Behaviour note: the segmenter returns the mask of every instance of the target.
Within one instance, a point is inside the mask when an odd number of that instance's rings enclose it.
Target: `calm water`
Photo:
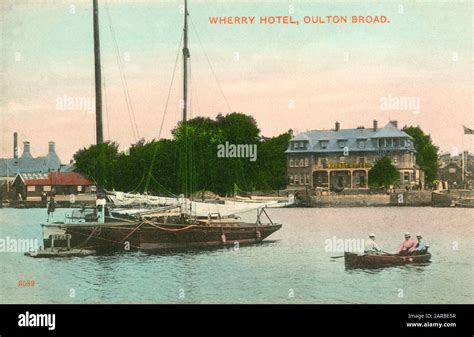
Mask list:
[[[0,253],[0,303],[474,303],[474,246],[473,241],[474,209],[432,208],[339,208],[335,209],[269,209],[273,221],[285,224],[281,230],[270,237],[273,241],[261,245],[242,247],[238,250],[222,249],[155,255],[134,253],[61,259],[32,259],[20,253]],[[425,234],[433,256],[431,265],[395,267],[376,270],[345,270],[343,259],[329,259],[341,253],[325,252],[325,240],[334,238],[365,238],[368,233],[375,232],[381,248],[392,253],[397,247],[405,231]],[[45,222],[45,210],[0,209],[0,238],[41,238],[39,222]],[[35,287],[18,286],[18,280],[35,280]],[[255,211],[243,215],[244,220],[255,221]],[[57,210],[56,219],[60,218],[64,210]]]

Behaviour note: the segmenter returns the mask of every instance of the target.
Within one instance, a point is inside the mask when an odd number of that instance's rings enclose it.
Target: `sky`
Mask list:
[[[314,129],[331,129],[338,120],[343,128],[370,127],[374,118],[383,126],[390,120],[397,120],[399,125],[418,125],[431,136],[441,150],[455,153],[464,149],[473,151],[473,136],[463,135],[463,124],[474,129],[473,88],[472,1],[375,1],[189,0],[191,69],[190,96],[191,117],[201,116],[214,118],[218,113],[241,112],[254,116],[264,136],[275,136],[292,129],[298,132]],[[0,5],[0,75],[0,157],[12,157],[13,132],[18,132],[20,142],[30,141],[33,156],[46,155],[49,141],[56,141],[56,149],[62,161],[67,163],[76,151],[95,142],[94,71],[92,21],[92,0],[1,0]],[[99,0],[102,68],[104,81],[104,134],[106,139],[117,141],[123,150],[143,136],[147,140],[159,137],[160,124],[164,121],[161,137],[171,138],[171,131],[181,118],[180,101],[182,94],[182,63],[178,63],[166,112],[165,107],[183,29],[182,1],[166,0]],[[352,15],[383,15],[389,18],[389,24],[210,25],[209,16],[261,16],[290,15],[301,20],[306,16],[347,15],[350,19]],[[121,64],[133,111],[130,115],[117,58]],[[411,103],[407,106],[396,106],[401,99]]]

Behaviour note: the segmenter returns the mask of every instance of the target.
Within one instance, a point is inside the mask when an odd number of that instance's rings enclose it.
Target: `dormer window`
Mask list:
[[[345,148],[347,145],[347,140],[339,140],[338,143],[339,148]]]
[[[366,146],[366,141],[361,139],[362,140],[358,140],[358,148],[360,149],[364,149]]]
[[[322,141],[320,141],[320,145],[321,149],[327,149],[328,141],[324,140]]]

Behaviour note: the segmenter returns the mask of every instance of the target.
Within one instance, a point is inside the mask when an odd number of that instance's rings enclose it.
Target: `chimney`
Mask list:
[[[51,153],[55,153],[55,142],[51,141],[47,144],[49,144],[49,148],[48,152]]]
[[[394,120],[391,120],[390,123],[398,129],[398,121]]]
[[[340,129],[340,124],[341,123],[337,122],[335,124],[335,131],[339,131]]]
[[[30,151],[30,143],[28,141],[24,141],[26,142],[23,142],[24,147],[23,149],[23,153],[21,157],[22,158],[30,158],[32,157]]]
[[[373,130],[376,131],[377,131],[378,127],[378,121],[377,120],[373,120]]]
[[[14,159],[18,159],[18,152],[19,154],[18,147],[18,133],[16,132],[14,132],[13,137],[13,157]]]

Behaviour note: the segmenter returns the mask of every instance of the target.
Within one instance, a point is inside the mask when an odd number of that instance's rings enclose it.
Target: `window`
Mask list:
[[[345,157],[339,157],[339,162],[341,163],[345,163]]]
[[[299,184],[299,176],[297,173],[294,177],[294,184]]]
[[[359,164],[363,164],[367,161],[365,161],[365,157],[359,157],[358,156],[357,161]]]
[[[456,172],[456,168],[449,168],[448,171],[450,174],[455,174]]]
[[[339,148],[343,148],[347,146],[347,140],[339,140],[338,142]]]
[[[309,175],[307,172],[305,175],[305,184],[308,185],[309,183]]]
[[[77,186],[77,192],[82,192],[82,186]]]
[[[34,192],[35,190],[35,186],[27,186],[27,192]]]
[[[364,140],[359,140],[358,143],[358,148],[362,149],[366,147],[366,141]]]
[[[305,165],[303,166],[308,167],[309,165],[309,158],[305,158],[304,163]]]
[[[304,160],[302,157],[299,161],[299,165],[300,167],[304,167]]]
[[[49,186],[45,185],[44,187],[43,185],[43,191],[47,192],[50,191],[51,191],[51,186]]]
[[[294,184],[294,179],[293,175],[289,175],[289,181],[290,185]]]
[[[293,142],[293,149],[295,149],[295,150],[299,148],[299,143],[297,142]]]
[[[326,149],[328,144],[328,142],[326,141],[320,141],[320,145],[321,149]]]
[[[410,173],[408,172],[404,172],[404,180],[405,182],[409,182],[410,180]]]
[[[291,159],[289,161],[289,167],[294,167],[294,161],[295,160]]]

